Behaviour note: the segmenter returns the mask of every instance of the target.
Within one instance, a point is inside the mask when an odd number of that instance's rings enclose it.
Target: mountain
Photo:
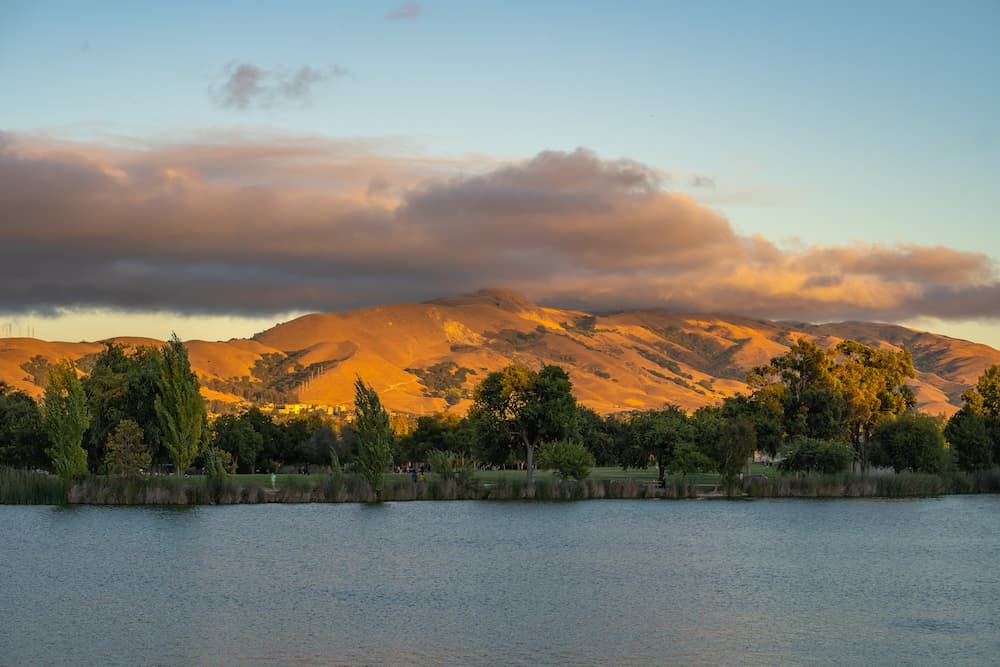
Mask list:
[[[1000,364],[1000,351],[983,345],[888,324],[853,322],[819,325],[768,321],[720,315],[696,315],[657,310],[599,314],[537,306],[514,292],[484,289],[478,293],[415,304],[386,305],[351,311],[303,316],[246,339],[218,342],[190,341],[185,344],[206,396],[216,410],[249,402],[261,404],[297,404],[347,408],[352,405],[354,380],[358,374],[377,389],[385,405],[393,411],[417,414],[448,410],[464,414],[470,403],[472,389],[489,373],[511,363],[560,365],[569,372],[579,402],[603,413],[662,407],[672,402],[690,410],[745,390],[745,371],[784,353],[799,337],[829,348],[844,338],[883,348],[910,350],[918,373],[913,385],[921,410],[951,415],[960,405],[960,395],[991,365]],[[63,343],[24,338],[0,338],[0,380],[40,397],[47,365],[63,357],[73,359],[87,372],[103,346],[101,342]],[[112,340],[129,346],[162,344],[153,339],[119,338]]]

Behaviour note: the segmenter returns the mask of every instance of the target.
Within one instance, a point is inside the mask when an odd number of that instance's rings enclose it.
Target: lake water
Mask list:
[[[380,505],[254,505],[177,509],[0,506],[0,664],[207,664],[650,665],[996,664],[1000,657],[1000,496],[954,496],[924,500],[602,501],[567,503],[412,502]]]

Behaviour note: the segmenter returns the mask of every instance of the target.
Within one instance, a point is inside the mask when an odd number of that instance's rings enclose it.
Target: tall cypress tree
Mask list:
[[[42,405],[43,423],[52,445],[46,452],[52,461],[54,470],[67,485],[76,477],[82,476],[87,470],[87,454],[82,446],[83,436],[91,421],[91,413],[87,405],[86,396],[73,363],[68,360],[63,360],[50,368]]]
[[[361,378],[357,376],[355,384],[355,426],[358,436],[359,454],[358,463],[363,475],[378,498],[381,497],[383,474],[391,463],[391,450],[393,435],[390,426],[388,414],[382,406],[378,395],[372,387],[366,385]]]
[[[155,400],[155,410],[159,421],[164,445],[174,462],[177,476],[183,476],[184,472],[204,450],[207,432],[207,416],[204,401],[200,393],[198,380],[191,368],[186,349],[175,333],[162,349],[158,393]]]

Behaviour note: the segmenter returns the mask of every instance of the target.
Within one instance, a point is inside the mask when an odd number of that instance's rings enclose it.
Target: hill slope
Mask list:
[[[800,336],[826,347],[848,338],[878,347],[911,350],[918,375],[913,384],[921,408],[929,412],[951,414],[960,404],[960,395],[989,366],[1000,363],[1000,351],[983,345],[891,325],[854,322],[818,325],[785,323],[715,315],[688,315],[665,311],[632,311],[607,315],[540,307],[511,292],[484,289],[478,293],[417,304],[388,305],[339,313],[306,315],[244,340],[221,342],[188,341],[192,363],[203,384],[206,397],[219,403],[293,403],[350,407],[356,374],[374,386],[390,410],[418,414],[449,410],[465,413],[474,387],[490,372],[510,363],[562,365],[570,374],[578,400],[601,413],[660,407],[669,401],[691,410],[746,389],[743,381],[747,370],[785,352]],[[22,338],[0,339],[0,380],[38,396],[42,391],[45,365],[65,356],[77,360],[85,371],[102,346],[98,343],[54,343]],[[128,345],[159,344],[149,339],[116,339]]]

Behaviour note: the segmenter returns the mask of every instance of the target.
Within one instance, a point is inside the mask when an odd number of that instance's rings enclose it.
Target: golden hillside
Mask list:
[[[960,395],[989,366],[1000,363],[1000,352],[987,346],[886,324],[848,323],[817,325],[784,323],[714,315],[688,315],[665,311],[634,311],[605,315],[541,307],[505,290],[483,290],[478,293],[417,304],[388,305],[339,313],[307,315],[247,339],[222,342],[188,341],[191,362],[203,385],[206,397],[221,404],[262,403],[349,406],[353,400],[353,380],[358,374],[375,387],[390,410],[418,415],[447,410],[465,413],[473,387],[488,373],[514,362],[528,365],[557,364],[569,371],[578,400],[601,413],[660,407],[671,402],[690,410],[746,389],[743,380],[748,369],[781,354],[800,336],[830,347],[846,337],[880,347],[911,350],[918,375],[913,384],[922,410],[950,415],[960,404]],[[41,396],[45,365],[64,357],[75,359],[85,372],[103,346],[99,343],[54,343],[24,338],[0,339],[0,379],[33,395]],[[150,339],[115,339],[127,345],[161,344]]]

